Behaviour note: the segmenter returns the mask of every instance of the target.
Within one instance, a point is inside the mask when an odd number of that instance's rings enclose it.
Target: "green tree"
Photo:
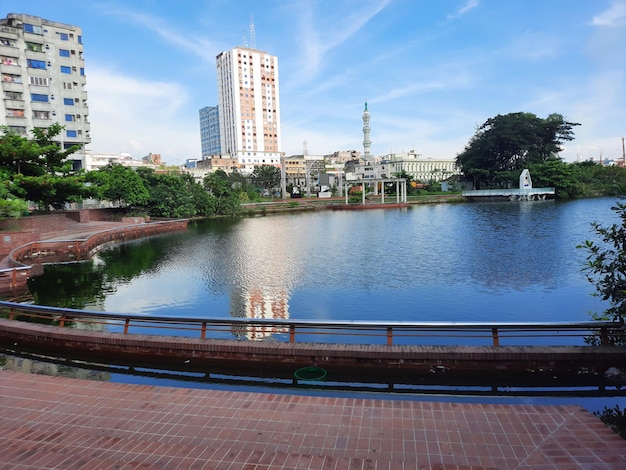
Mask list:
[[[501,186],[511,184],[523,169],[531,165],[557,159],[562,143],[574,139],[573,128],[579,124],[566,121],[560,114],[551,114],[545,120],[531,113],[518,112],[494,117],[489,119],[479,127],[462,153],[458,155],[456,161],[465,177],[472,179],[476,188],[484,186]]]
[[[279,168],[271,165],[263,164],[265,165],[256,166],[250,176],[251,181],[258,187],[266,191],[270,191],[275,188],[280,186],[281,178],[281,172]]]
[[[74,146],[63,150],[55,140],[62,132],[64,127],[56,123],[45,129],[36,128],[32,132],[34,136],[31,140],[16,134],[4,126],[0,140],[0,171],[9,177],[10,183],[9,191],[11,196],[35,202],[41,210],[47,210],[51,207],[58,209],[63,207],[66,202],[81,200],[88,191],[84,184],[84,173],[72,171],[72,162],[66,158],[78,150],[80,146]]]
[[[117,164],[110,164],[98,170],[90,172],[86,175],[86,180],[94,185],[97,198],[122,202],[132,207],[144,207],[148,202],[150,194],[145,185],[145,180],[132,168]]]
[[[609,303],[609,307],[602,314],[594,316],[597,318],[610,319],[623,322],[626,317],[626,204],[617,202],[613,209],[618,215],[622,223],[615,223],[607,227],[603,227],[597,223],[592,224],[593,231],[599,236],[600,242],[586,241],[578,247],[587,251],[587,261],[584,271],[588,280],[594,285],[595,289],[594,295]]]
[[[578,181],[575,167],[559,159],[553,159],[540,163],[532,164],[528,166],[529,171],[532,177],[534,187],[555,187],[555,197],[561,199],[566,199],[578,197],[580,190],[580,186]]]
[[[147,204],[148,210],[150,215],[155,217],[178,218],[186,218],[195,216],[197,212],[192,199],[191,194],[184,179],[178,174],[158,174],[151,170],[138,172],[143,179],[149,192],[149,199]]]
[[[204,188],[212,194],[215,198],[215,210],[217,214],[224,215],[237,215],[240,211],[240,200],[237,191],[233,189],[233,183],[227,174],[222,170],[218,170],[205,177],[204,182]]]

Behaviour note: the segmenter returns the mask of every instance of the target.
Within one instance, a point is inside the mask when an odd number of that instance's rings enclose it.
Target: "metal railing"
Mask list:
[[[65,327],[77,321],[92,329],[113,329],[125,334],[132,333],[206,338],[223,337],[224,332],[239,339],[263,339],[272,334],[275,340],[282,335],[288,343],[296,343],[297,337],[309,338],[313,335],[331,339],[326,343],[342,343],[347,338],[369,338],[361,343],[368,344],[383,343],[390,346],[409,337],[413,345],[421,338],[445,338],[448,345],[452,337],[465,341],[478,338],[483,345],[500,346],[502,341],[523,338],[527,344],[548,345],[550,338],[595,338],[594,344],[611,345],[615,338],[625,333],[623,323],[606,321],[531,323],[515,322],[491,323],[469,322],[386,322],[375,321],[307,320],[244,318],[235,317],[229,318],[175,317],[102,312],[68,309],[0,301],[0,315],[11,320],[23,320]],[[336,335],[341,336],[341,341],[331,340]]]

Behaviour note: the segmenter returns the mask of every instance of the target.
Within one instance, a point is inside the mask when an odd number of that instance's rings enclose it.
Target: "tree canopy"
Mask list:
[[[33,138],[29,139],[15,133],[6,127],[1,128],[0,145],[0,173],[6,176],[4,191],[6,200],[19,199],[35,202],[41,210],[47,210],[51,207],[61,209],[66,202],[78,200],[87,195],[89,190],[84,186],[84,174],[72,171],[72,162],[67,160],[67,157],[78,150],[79,146],[73,146],[67,149],[61,149],[60,145],[54,140],[65,128],[56,122],[46,129],[33,128]]]
[[[111,164],[87,174],[87,181],[93,184],[95,188],[94,193],[98,198],[122,202],[132,207],[141,206],[145,206],[149,199],[150,194],[144,183],[144,179],[135,171],[132,168],[118,164]]]
[[[280,169],[272,165],[263,164],[265,165],[256,166],[250,176],[250,178],[256,186],[264,190],[270,190],[280,186],[281,178],[281,173]]]
[[[465,177],[473,179],[475,188],[483,186],[498,186],[509,183],[517,178],[522,170],[531,165],[559,159],[558,153],[561,149],[564,142],[573,140],[574,136],[573,128],[579,124],[566,121],[561,114],[552,114],[543,119],[531,113],[517,112],[490,118],[478,128],[462,153],[457,156],[456,161]]]

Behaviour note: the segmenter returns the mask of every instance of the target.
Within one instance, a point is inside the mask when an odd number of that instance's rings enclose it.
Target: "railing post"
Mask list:
[[[59,325],[60,327],[64,327],[65,321],[65,315],[62,315],[59,321]]]
[[[492,328],[492,334],[493,346],[497,346],[496,347],[500,345],[499,342],[498,328]]]
[[[393,331],[392,327],[388,327],[387,330],[387,345],[390,346],[393,344]]]
[[[18,270],[14,269],[12,271],[12,281],[11,287],[16,287],[17,285],[17,271]]]
[[[8,319],[10,320],[14,320],[14,310],[12,307],[9,311]]]
[[[201,339],[205,339],[206,337],[206,326],[207,326],[206,322],[202,322],[201,329]]]
[[[293,324],[289,326],[289,342],[291,343],[295,343],[295,324],[294,326]]]
[[[130,318],[126,318],[124,328],[124,334],[128,334],[128,331],[130,323]]]
[[[608,346],[610,345],[608,331],[606,327],[601,327],[600,330],[600,344],[603,346]]]

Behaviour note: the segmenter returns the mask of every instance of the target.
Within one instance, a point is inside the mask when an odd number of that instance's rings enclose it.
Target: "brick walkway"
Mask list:
[[[492,405],[322,397],[221,391],[118,384],[0,371],[0,469],[7,469],[227,469],[523,469],[626,469],[626,442],[602,424],[598,418],[576,406]]]

